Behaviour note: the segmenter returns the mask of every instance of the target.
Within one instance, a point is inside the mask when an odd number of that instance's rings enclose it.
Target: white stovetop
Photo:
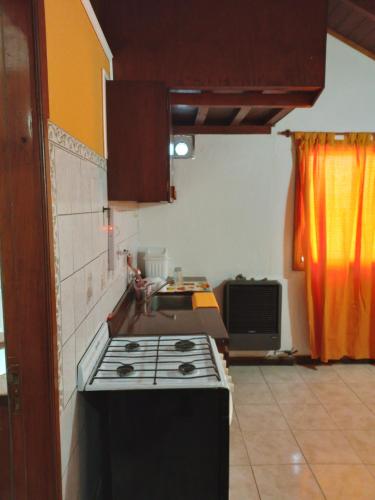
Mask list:
[[[206,335],[179,336],[121,337],[109,338],[107,325],[104,323],[87,351],[78,366],[78,390],[83,391],[152,389],[182,388],[211,388],[224,387],[228,389],[228,385],[221,360],[214,341]],[[190,340],[196,343],[192,351],[176,352],[175,343],[181,340]],[[124,364],[133,366],[134,371],[123,377],[118,376],[117,368]],[[185,375],[181,374],[178,368],[182,363],[190,363],[194,365],[194,371]],[[126,346],[131,342],[137,342],[139,346],[135,352],[126,352]]]

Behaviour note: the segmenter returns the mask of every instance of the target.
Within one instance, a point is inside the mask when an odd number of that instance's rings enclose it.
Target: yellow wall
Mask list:
[[[104,52],[82,4],[80,0],[45,0],[46,29],[50,120],[55,123],[102,156],[104,156],[102,102],[102,67],[109,75],[109,62]]]

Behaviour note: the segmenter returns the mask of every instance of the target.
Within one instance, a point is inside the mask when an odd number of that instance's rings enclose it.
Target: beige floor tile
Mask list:
[[[301,375],[305,382],[309,383],[312,382],[336,382],[341,380],[339,376],[332,366],[322,365],[315,365],[317,366],[310,365],[305,366],[298,366],[297,368],[300,375]]]
[[[375,479],[364,465],[313,465],[312,469],[320,485],[327,500],[373,500],[375,497]]]
[[[243,433],[245,443],[249,454],[251,465],[257,465],[287,464],[306,463],[298,445],[292,434],[288,429],[283,431],[249,431]]]
[[[275,400],[267,384],[265,383],[261,383],[259,384],[241,384],[235,385],[235,389],[233,394],[233,398],[234,404],[238,405],[255,404],[274,404]]]
[[[243,437],[241,431],[239,427],[231,427],[230,434],[230,465],[249,465],[249,459],[247,451]]]
[[[283,430],[288,429],[288,425],[278,405],[275,404],[271,405],[245,405],[243,406],[237,405],[236,410],[241,430],[243,431],[270,430]]]
[[[323,404],[328,403],[332,403],[353,404],[361,402],[359,399],[354,393],[344,382],[330,383],[322,383],[318,382],[309,384],[309,386],[314,393]]]
[[[375,402],[367,402],[365,401],[364,403],[373,414],[375,414]]]
[[[341,431],[315,431],[294,431],[295,437],[308,463],[317,464],[351,464],[360,463],[360,459],[350,445],[349,442]]]
[[[302,382],[290,382],[286,383],[269,384],[272,392],[274,396],[278,403],[285,403],[285,404],[297,402],[301,404],[306,403],[314,404],[312,403],[319,403],[319,401],[312,391],[311,391],[306,383]]]
[[[280,407],[288,423],[292,430],[333,430],[337,429],[337,425],[335,423],[321,404],[302,404],[300,405],[295,403],[293,404],[281,404]]]
[[[324,499],[319,487],[310,469],[307,465],[301,465],[276,465],[254,466],[253,468],[256,481],[260,494],[262,500],[313,500]]]
[[[259,499],[259,497],[252,471],[250,466],[230,466],[230,489],[229,500],[255,500]]]
[[[371,464],[375,465],[375,430],[356,430],[354,431],[344,431],[344,433],[353,448],[364,464]]]
[[[349,383],[367,382],[372,379],[375,383],[375,371],[370,365],[362,364],[358,365],[348,364],[334,364],[333,366],[335,370],[339,376],[344,382]]]
[[[235,408],[234,406],[233,411],[233,415],[230,429],[239,428],[239,424],[238,419]]]
[[[275,383],[298,382],[303,382],[303,380],[295,366],[262,366],[261,370],[265,379],[267,383],[271,383],[271,384]]]
[[[329,414],[336,423],[339,429],[344,430],[360,430],[375,429],[375,415],[362,403],[348,405],[344,404],[330,403],[326,403],[325,406]]]
[[[348,384],[355,394],[359,397],[362,402],[366,403],[375,404],[375,383],[367,381],[368,382],[357,382]]]
[[[242,384],[265,383],[265,380],[259,367],[255,366],[230,366],[229,372],[232,377],[235,384]]]
[[[375,477],[375,465],[366,465],[366,467],[373,476]]]

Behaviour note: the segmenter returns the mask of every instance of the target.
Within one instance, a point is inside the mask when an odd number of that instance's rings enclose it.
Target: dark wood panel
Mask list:
[[[330,0],[328,20],[328,32],[348,45],[370,57],[375,59],[375,2],[372,0]]]
[[[297,92],[282,94],[269,94],[257,92],[231,93],[225,93],[203,92],[198,94],[188,93],[175,93],[171,92],[170,97],[171,105],[211,106],[214,107],[240,107],[244,106],[277,108],[286,107],[311,107],[315,101],[320,92]]]
[[[373,0],[341,0],[342,2],[343,3],[351,7],[355,10],[361,13],[375,21],[375,4]]]
[[[372,35],[375,30],[375,23],[367,19],[365,19],[361,24],[358,29],[351,33],[345,33],[346,37],[351,39],[353,42],[363,46],[364,47],[368,47],[368,38]]]
[[[229,126],[232,122],[237,113],[235,108],[229,107],[210,107],[208,113],[205,123],[205,125],[225,125]]]
[[[197,134],[195,135],[204,134],[270,134],[271,132],[271,126],[263,125],[250,125],[228,126],[224,125],[220,126],[210,125],[203,125],[199,126],[193,125],[188,126],[173,126],[173,134]]]
[[[327,0],[304,2],[302,9],[300,0],[267,1],[261,0],[236,0],[219,3],[215,0],[190,0],[186,1],[164,0],[153,2],[146,0],[92,0],[100,21],[114,53],[114,66],[116,78],[130,80],[151,80],[164,81],[169,88],[320,88],[324,88]]]
[[[11,399],[11,416],[13,497],[18,500],[37,499],[55,500],[61,498],[61,475],[58,420],[59,410],[57,375],[57,333],[55,307],[55,293],[52,227],[48,194],[50,190],[45,147],[46,142],[47,94],[43,0],[2,0],[0,11],[1,48],[0,53],[0,145],[1,151],[0,174],[0,242],[7,363],[8,371],[18,375],[18,403],[15,390]],[[7,389],[11,392],[14,385],[10,384]]]
[[[149,202],[170,201],[169,188],[169,147],[170,125],[168,91],[162,83],[113,81],[107,83],[108,161],[108,191],[109,199],[113,201],[130,201]]]
[[[10,430],[9,421],[8,396],[0,396],[0,498],[5,500],[11,498],[11,467],[10,444]]]
[[[245,106],[238,109],[231,123],[231,126],[235,126],[241,124],[241,123],[246,117],[251,109],[251,107],[249,106]]]

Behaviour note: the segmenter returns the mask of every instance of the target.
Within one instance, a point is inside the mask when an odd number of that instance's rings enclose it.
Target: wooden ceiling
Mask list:
[[[375,0],[329,0],[328,15],[328,32],[342,41],[370,57],[375,60]]]
[[[218,89],[202,85],[201,90],[197,90],[197,85],[175,87],[172,82],[167,82],[167,86],[171,89],[170,96],[173,131],[177,134],[190,133],[205,134],[219,133],[232,134],[270,133],[272,127],[295,108],[307,108],[313,105],[321,92],[323,85],[308,88],[279,86],[264,88],[260,91],[261,86],[241,90],[232,84],[232,90]],[[334,36],[375,60],[375,0],[328,0],[327,31]],[[126,46],[131,45],[131,36],[145,44],[148,30],[143,38],[133,33],[137,18],[139,6],[145,2],[127,0],[132,9],[126,8],[123,2],[119,3],[115,0],[91,0],[100,22],[115,54],[115,75],[121,79],[121,66],[118,62],[122,56],[121,42],[124,30],[124,21],[130,16],[130,25],[125,28],[128,35]],[[127,78],[139,80],[149,79],[142,74],[129,77],[130,69],[139,68],[136,64],[130,65],[127,52],[124,65],[127,72]],[[175,69],[176,65],[162,64],[157,59],[154,51],[156,69],[152,67],[151,75],[161,68]],[[173,34],[174,23],[168,29],[162,30],[168,34],[168,40],[178,38],[180,34]],[[166,60],[182,61],[191,64],[195,61],[190,57],[173,57]],[[277,57],[274,66],[281,65],[285,66],[289,62]],[[193,15],[191,29],[194,33],[196,19]],[[301,73],[299,64],[294,64],[291,69],[298,68],[297,74]],[[307,7],[313,5],[315,0],[309,0]],[[281,73],[290,75],[294,72],[290,70]],[[229,72],[221,71],[225,75],[232,75],[233,71]],[[322,23],[322,35],[326,31]],[[189,66],[189,74],[195,75]],[[167,5],[166,0],[158,6]],[[184,45],[180,43],[177,47],[181,49]],[[309,29],[305,22],[304,29]],[[166,47],[175,46],[168,43]],[[136,62],[140,59],[137,53]],[[171,2],[175,6],[181,4]],[[313,40],[309,33],[308,39]],[[121,14],[122,6],[125,12]],[[254,56],[249,59],[254,62]],[[263,57],[263,61],[270,58]],[[158,79],[166,81],[163,77]],[[324,20],[325,10],[322,15]],[[202,4],[208,4],[208,0]]]
[[[271,127],[288,114],[296,107],[311,107],[317,98],[318,92],[309,93],[294,91],[267,91],[259,92],[251,91],[234,93],[230,92],[225,93],[221,92],[206,91],[197,93],[175,92],[171,91],[170,95],[173,129],[175,134],[218,134],[222,133],[229,134],[271,134]]]

